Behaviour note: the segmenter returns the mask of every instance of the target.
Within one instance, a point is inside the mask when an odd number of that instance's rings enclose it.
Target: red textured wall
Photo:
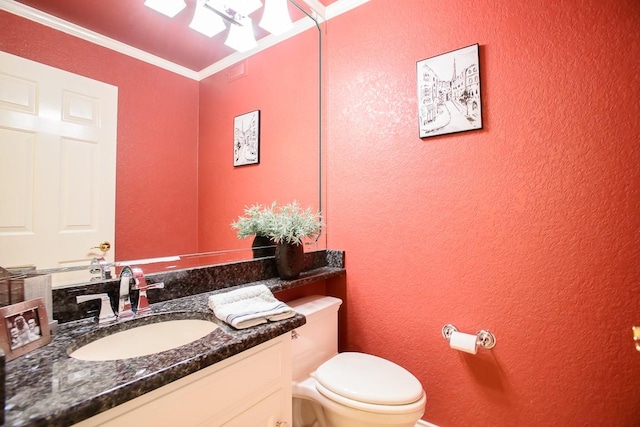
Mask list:
[[[199,166],[200,203],[199,207],[200,229],[200,251],[206,251],[217,248],[249,248],[252,239],[239,240],[229,224],[243,213],[244,206],[258,203],[269,206],[274,200],[282,204],[297,200],[302,207],[318,207],[318,31],[311,29],[248,59],[243,63],[203,80],[200,91]],[[260,110],[260,164],[233,167],[233,129],[234,117],[255,110]]]
[[[116,259],[134,259],[197,251],[197,162],[198,82],[186,78],[5,12],[0,10],[0,50],[117,86],[118,100],[116,226]]]
[[[639,169],[640,5],[636,0],[565,2],[535,0],[525,3],[462,0],[454,3],[431,0],[384,1],[377,0],[328,22],[325,42],[326,129],[328,246],[347,252],[346,320],[342,349],[366,351],[398,362],[418,376],[429,395],[424,419],[443,426],[527,426],[638,425],[637,396],[640,389],[640,354],[633,349],[630,326],[640,323],[640,218]],[[223,214],[234,217],[241,203],[239,191],[267,204],[266,193],[251,193],[255,186],[274,185],[278,172],[269,180],[257,173],[275,164],[266,141],[295,139],[283,134],[292,122],[266,101],[235,105],[241,113],[257,108],[274,111],[263,116],[263,155],[260,167],[231,168],[231,121],[236,111],[217,111],[211,102],[222,83],[213,78],[202,83],[200,131],[197,126],[199,84],[1,12],[0,49],[120,86],[118,157],[125,172],[118,175],[118,184],[132,185],[133,191],[118,195],[118,243],[136,229],[162,248],[166,243],[180,247],[170,252],[187,252],[197,242],[196,141],[200,134],[201,237],[206,245],[214,241],[211,218],[226,202],[233,206]],[[420,140],[417,136],[415,61],[475,43],[480,43],[484,130]],[[468,333],[487,327],[499,340],[495,349],[472,356],[450,350],[439,331],[449,321]],[[250,91],[260,63],[249,60],[249,76],[226,85]],[[214,129],[211,117],[221,113],[223,129]],[[282,58],[272,48],[267,52],[276,66]],[[307,154],[294,152],[288,163],[300,162]],[[149,192],[154,180],[160,182],[163,194]],[[217,133],[223,141],[217,150],[209,146]],[[295,179],[288,178],[279,187],[295,189]],[[206,170],[223,161],[221,175]],[[128,256],[135,257],[135,246],[124,246]],[[277,95],[288,87],[274,82]],[[213,199],[214,188],[225,189]]]
[[[347,251],[347,335],[342,348],[376,354],[398,362],[418,376],[428,395],[424,419],[442,426],[639,426],[640,355],[632,344],[631,325],[640,324],[640,220],[640,3],[635,0],[564,2],[540,0],[525,2],[407,0],[402,2],[372,1],[327,23],[327,62],[328,247]],[[415,61],[475,43],[480,43],[484,130],[425,139],[418,139]],[[440,331],[447,322],[470,334],[486,327],[497,335],[497,347],[474,356],[450,350]]]

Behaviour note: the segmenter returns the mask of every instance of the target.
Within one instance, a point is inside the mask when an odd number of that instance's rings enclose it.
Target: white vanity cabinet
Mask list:
[[[78,427],[135,425],[144,426],[208,426],[263,427],[291,427],[291,337],[289,332],[276,338],[252,348],[97,415],[74,425]]]

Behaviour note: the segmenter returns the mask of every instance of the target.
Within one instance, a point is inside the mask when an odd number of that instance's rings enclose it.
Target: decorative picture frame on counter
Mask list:
[[[44,302],[42,298],[38,298],[0,308],[0,346],[5,353],[7,361],[14,359],[27,353],[50,343],[51,339],[47,314]]]
[[[430,137],[438,135],[482,129],[482,112],[479,53],[479,45],[475,44],[417,62],[417,88],[419,131],[420,138]]]
[[[260,147],[260,110],[256,110],[234,117],[234,166],[250,165],[259,163]]]

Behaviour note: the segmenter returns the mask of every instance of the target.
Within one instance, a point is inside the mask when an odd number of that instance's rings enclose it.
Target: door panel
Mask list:
[[[117,88],[113,86],[5,53],[0,51],[0,186],[4,200],[0,206],[0,265],[6,267],[21,265],[34,265],[39,269],[57,268],[89,263],[92,258],[103,254],[93,248],[106,239],[114,248],[115,226],[115,180],[117,113]],[[113,250],[107,254],[108,261],[113,261]],[[85,280],[89,276],[83,270],[82,276]]]

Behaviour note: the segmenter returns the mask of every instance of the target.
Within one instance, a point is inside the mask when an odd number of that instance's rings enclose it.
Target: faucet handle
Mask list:
[[[152,311],[149,306],[147,294],[147,290],[152,289],[159,289],[164,288],[164,282],[160,282],[156,283],[148,284],[143,277],[136,285],[134,288],[140,291],[138,302],[137,314],[144,314],[149,313]]]
[[[78,304],[88,301],[97,299],[101,300],[99,316],[97,318],[99,326],[100,325],[108,324],[116,321],[116,315],[114,314],[108,294],[104,293],[99,294],[80,295],[75,298]]]
[[[150,313],[152,311],[149,306],[147,294],[147,290],[151,289],[155,289],[164,288],[164,283],[162,282],[148,284],[141,268],[137,267],[132,267],[132,270],[135,281],[133,288],[134,290],[138,290],[140,291],[138,300],[137,313],[139,315]]]

